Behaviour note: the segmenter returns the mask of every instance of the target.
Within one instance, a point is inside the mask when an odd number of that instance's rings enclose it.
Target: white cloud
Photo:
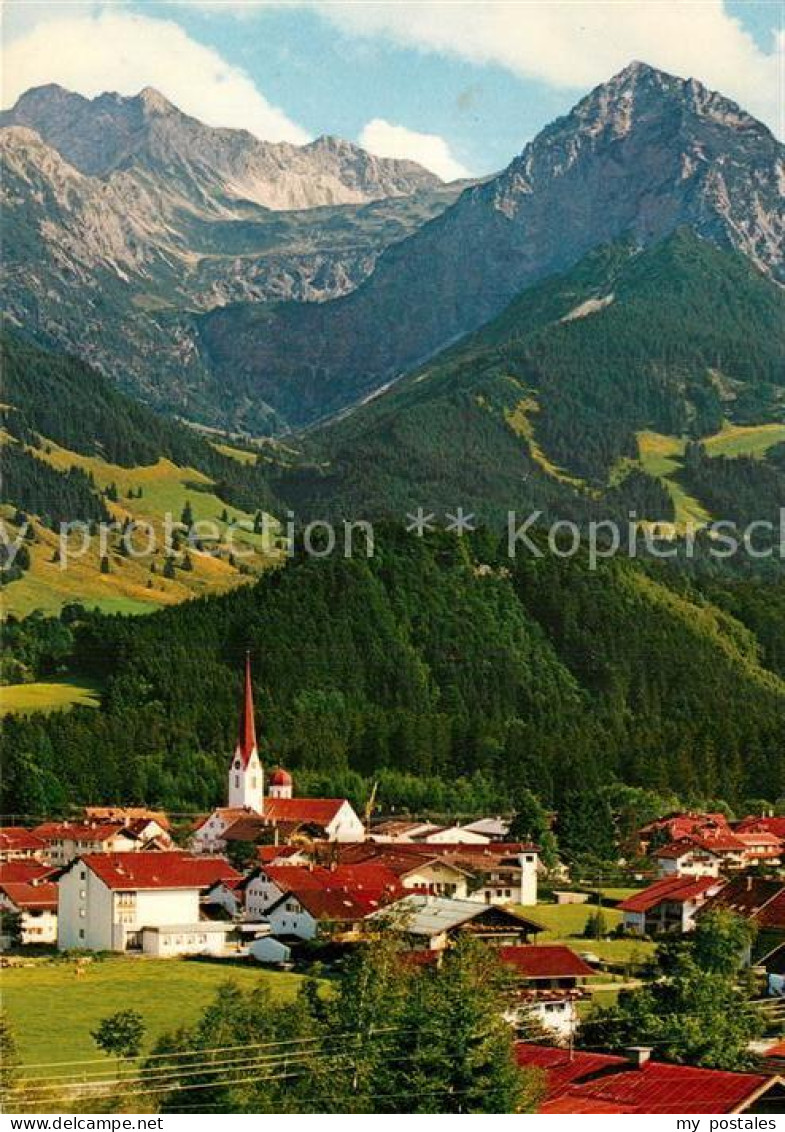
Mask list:
[[[180,26],[171,20],[154,19],[111,6],[92,13],[62,15],[40,22],[6,45],[4,53],[3,104],[9,106],[29,87],[54,82],[91,98],[105,90],[130,95],[149,85],[159,90],[180,109],[210,125],[246,128],[264,140],[304,143],[309,134],[263,97],[245,71],[226,62],[216,51],[193,40]]]
[[[451,55],[479,64],[497,64],[522,77],[538,79],[555,86],[579,90],[601,83],[636,58],[684,77],[694,77],[728,96],[783,133],[782,85],[785,72],[785,34],[773,39],[769,51],[761,50],[739,20],[729,15],[722,0],[451,0],[378,0],[374,3],[357,3],[350,0],[301,0],[344,31],[354,35],[380,37],[422,50]]]
[[[371,153],[380,157],[406,159],[417,162],[447,181],[469,176],[469,171],[453,157],[447,142],[439,135],[419,132],[389,122],[381,118],[375,118],[365,125],[359,136],[359,144]]]

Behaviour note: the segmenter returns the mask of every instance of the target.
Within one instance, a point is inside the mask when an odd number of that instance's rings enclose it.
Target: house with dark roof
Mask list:
[[[541,1070],[545,1079],[545,1093],[538,1110],[541,1114],[721,1114],[782,1112],[785,1105],[785,1084],[778,1074],[733,1072],[671,1064],[653,1060],[649,1049],[636,1047],[624,1055],[613,1055],[581,1050],[569,1050],[520,1041],[516,1046],[516,1061],[521,1068]]]
[[[158,956],[222,952],[232,925],[203,919],[200,906],[200,898],[217,880],[239,878],[238,874],[225,859],[214,857],[195,857],[185,853],[141,852],[90,854],[74,859],[61,873],[58,880],[58,946],[61,950],[76,949],[123,951],[139,951]]]
[[[712,896],[721,891],[725,883],[724,878],[708,876],[666,876],[618,903],[617,907],[623,914],[623,928],[632,934],[653,936],[668,933],[682,933],[694,929],[696,914]]]
[[[755,877],[748,874],[734,878],[704,904],[701,915],[713,909],[726,909],[747,920],[755,927],[756,933],[750,958],[754,960],[769,953],[780,944],[785,942],[785,880],[773,878]]]
[[[462,900],[411,893],[369,917],[367,925],[369,930],[393,931],[402,934],[414,949],[443,950],[460,935],[465,934],[500,947],[527,943],[545,929],[543,925],[512,908],[468,900]]]
[[[533,1018],[559,1042],[566,1042],[575,1035],[579,1022],[577,1003],[588,995],[584,989],[587,979],[598,973],[570,948],[562,945],[507,946],[499,948],[499,958],[511,977],[510,1005],[505,1017],[516,1027]]]

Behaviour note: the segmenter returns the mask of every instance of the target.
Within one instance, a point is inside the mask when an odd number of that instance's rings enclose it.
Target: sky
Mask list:
[[[486,174],[504,167],[545,124],[566,111],[585,93],[636,58],[685,77],[695,77],[739,102],[781,136],[785,135],[785,0],[73,0],[4,0],[2,95],[5,108],[29,87],[54,82],[90,97],[110,89],[129,96],[151,85],[186,112],[211,125],[242,127],[267,140],[303,143],[324,133],[358,142],[379,155],[418,160],[445,179]]]

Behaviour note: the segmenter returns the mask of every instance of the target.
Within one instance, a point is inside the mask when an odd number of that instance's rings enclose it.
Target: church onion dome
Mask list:
[[[278,768],[273,771],[269,779],[269,786],[273,787],[278,786],[292,786],[292,776],[284,768]]]

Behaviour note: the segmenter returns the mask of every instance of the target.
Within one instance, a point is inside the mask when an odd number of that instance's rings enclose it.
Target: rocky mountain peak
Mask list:
[[[155,88],[151,86],[146,86],[139,93],[136,98],[141,105],[144,111],[149,114],[162,114],[179,113],[174,105],[162,94]]]

